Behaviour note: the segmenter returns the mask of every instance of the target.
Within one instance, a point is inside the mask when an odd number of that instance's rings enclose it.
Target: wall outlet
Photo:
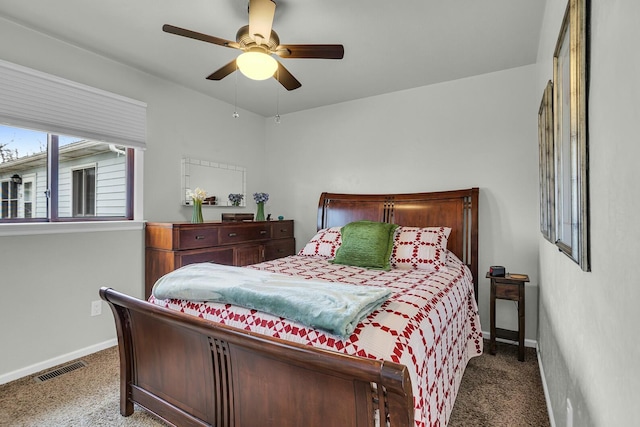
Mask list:
[[[573,427],[573,408],[571,402],[569,398],[567,398],[566,403],[566,427]]]
[[[102,308],[102,301],[98,300],[91,302],[91,316],[97,316],[101,314]]]

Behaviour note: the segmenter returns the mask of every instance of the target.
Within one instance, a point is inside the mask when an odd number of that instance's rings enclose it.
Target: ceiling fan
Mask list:
[[[272,26],[276,5],[273,0],[249,0],[249,24],[240,28],[237,33],[235,42],[174,26],[167,24],[163,25],[163,31],[173,34],[243,51],[237,58],[217,70],[206,78],[210,80],[220,80],[238,69],[248,77],[257,80],[262,80],[272,77],[276,78],[287,90],[293,90],[299,88],[302,84],[279,62],[274,59],[273,54],[283,58],[293,58],[342,59],[344,55],[344,45],[332,44],[281,44],[277,33],[272,30]]]

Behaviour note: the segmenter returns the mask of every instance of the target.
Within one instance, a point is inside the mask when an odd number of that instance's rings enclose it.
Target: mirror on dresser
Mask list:
[[[242,194],[244,197],[238,206],[246,206],[246,168],[240,166],[211,161],[204,160],[185,157],[182,160],[182,167],[181,204],[186,205],[191,205],[192,201],[189,193],[197,188],[205,190],[209,199],[204,202],[202,206],[233,206],[232,202],[228,199],[229,194]]]

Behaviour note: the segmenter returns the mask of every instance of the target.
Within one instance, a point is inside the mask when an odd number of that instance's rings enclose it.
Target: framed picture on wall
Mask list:
[[[538,118],[539,144],[539,174],[540,196],[540,229],[544,237],[548,240],[555,243],[555,170],[553,128],[553,84],[550,80],[545,87],[539,109]]]
[[[587,35],[588,13],[587,0],[569,0],[554,53],[553,64],[553,112],[554,134],[555,180],[555,237],[558,248],[577,263],[586,271],[590,271],[589,238],[587,121],[588,40]]]

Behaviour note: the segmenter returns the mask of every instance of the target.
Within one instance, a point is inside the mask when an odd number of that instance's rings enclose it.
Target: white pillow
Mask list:
[[[304,248],[299,251],[298,255],[309,256],[317,256],[329,258],[333,258],[341,244],[341,232],[340,234],[341,227],[332,227],[325,229],[319,230],[315,236],[306,244]]]
[[[400,226],[397,230],[394,239],[394,244],[391,256],[391,267],[401,269],[417,269],[438,271],[446,265],[447,257],[447,244],[451,229],[447,227],[429,227],[425,228]]]

